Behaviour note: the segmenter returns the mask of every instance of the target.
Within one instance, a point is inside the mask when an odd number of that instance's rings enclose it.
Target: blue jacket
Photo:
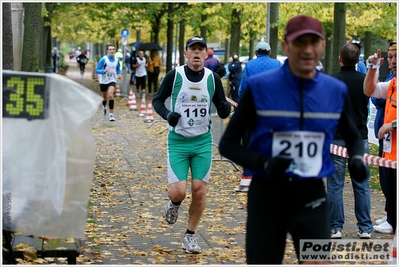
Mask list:
[[[288,58],[281,68],[271,70],[251,77],[247,81],[252,94],[257,116],[256,125],[252,130],[251,138],[248,145],[248,149],[258,154],[262,154],[266,157],[273,157],[273,140],[275,132],[306,131],[311,135],[323,135],[324,139],[316,137],[320,142],[320,146],[314,147],[310,144],[301,151],[297,147],[300,143],[289,143],[291,147],[291,153],[307,153],[314,149],[321,150],[321,168],[317,174],[311,177],[294,173],[292,168],[284,176],[289,177],[295,176],[299,179],[310,178],[322,179],[334,172],[334,165],[330,156],[330,148],[344,105],[347,95],[347,86],[341,81],[318,71],[315,77],[311,79],[303,79],[292,74],[288,66]],[[268,178],[264,172],[246,169],[246,175],[255,175],[261,177]],[[303,169],[297,163],[293,168]],[[280,96],[271,98],[270,95]]]
[[[273,69],[279,68],[281,65],[280,61],[277,60],[269,57],[268,55],[264,54],[258,54],[257,58],[253,60],[248,61],[242,73],[239,90],[238,94],[241,96],[243,92],[246,88],[246,80],[250,77],[261,72]]]
[[[357,65],[356,68],[357,71],[362,73],[367,74],[367,69],[363,61],[361,60],[360,60]]]
[[[241,78],[242,70],[241,64],[238,60],[234,60],[234,61],[229,63],[228,65],[228,69],[230,73],[229,76],[229,80],[232,82],[239,83]]]

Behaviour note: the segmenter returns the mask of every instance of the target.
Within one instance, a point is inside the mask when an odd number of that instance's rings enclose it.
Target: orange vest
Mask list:
[[[396,88],[397,86],[396,81],[396,77],[394,77],[391,81],[388,88],[386,102],[385,111],[384,124],[387,123],[391,123],[392,121],[397,119],[397,101]],[[384,147],[391,147],[390,152],[383,152],[383,158],[390,159],[396,161],[397,157],[396,152],[397,154],[397,131],[393,130],[390,135],[391,136],[386,136],[384,139]]]

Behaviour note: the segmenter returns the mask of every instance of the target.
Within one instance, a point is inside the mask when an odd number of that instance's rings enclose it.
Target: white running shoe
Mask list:
[[[385,216],[380,219],[379,219],[375,221],[377,225],[379,225],[387,221],[387,217],[385,214]]]
[[[111,113],[109,115],[109,121],[115,121],[114,115]]]
[[[377,225],[373,226],[375,232],[376,231],[380,233],[391,234],[393,234],[393,227],[388,223],[390,222],[386,221],[385,222],[379,225]]]
[[[358,236],[360,239],[370,239],[371,237],[371,233],[364,232],[360,230],[359,229]]]
[[[180,206],[180,205],[177,206],[172,203],[170,199],[167,203],[165,210],[165,217],[166,221],[170,224],[172,224],[176,223],[178,216],[178,210]]]
[[[239,187],[234,190],[237,192],[243,192],[247,193],[249,190],[249,186],[245,186],[239,185]]]
[[[342,238],[342,234],[340,230],[331,230],[331,238],[334,239],[340,239]]]
[[[198,244],[196,239],[195,234],[191,234],[185,233],[183,237],[182,248],[186,250],[187,253],[193,254],[201,253],[202,249],[201,248]]]

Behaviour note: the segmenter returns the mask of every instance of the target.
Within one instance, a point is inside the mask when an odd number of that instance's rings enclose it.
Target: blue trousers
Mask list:
[[[331,227],[332,230],[342,230],[345,219],[344,213],[343,192],[345,181],[345,172],[347,159],[342,157],[330,154],[335,166],[335,173],[327,177],[327,196],[330,207]],[[360,231],[371,233],[373,231],[373,227],[370,215],[370,197],[369,174],[369,169],[367,165],[367,177],[364,181],[360,182],[351,179],[354,196],[355,215],[357,220],[357,225]],[[340,146],[345,147],[345,140],[333,140],[333,144]],[[364,149],[365,153],[369,153],[368,140],[363,140]]]

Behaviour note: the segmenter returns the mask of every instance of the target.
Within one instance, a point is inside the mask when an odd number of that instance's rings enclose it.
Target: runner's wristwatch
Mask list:
[[[392,127],[395,131],[397,128],[397,120],[393,120],[392,123]]]

